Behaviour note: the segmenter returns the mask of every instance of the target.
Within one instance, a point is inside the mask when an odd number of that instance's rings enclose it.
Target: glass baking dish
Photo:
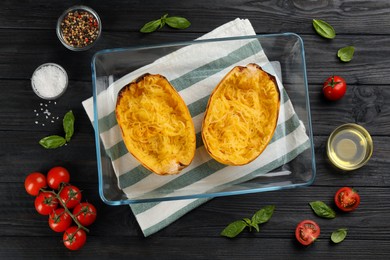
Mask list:
[[[239,37],[199,40],[184,42],[103,50],[96,53],[92,60],[93,104],[93,121],[95,136],[100,197],[106,204],[116,205],[184,199],[207,198],[293,188],[310,185],[314,181],[316,173],[309,98],[303,41],[296,33],[282,33]],[[210,93],[222,77],[236,65],[244,66],[250,63],[256,63],[268,72],[276,76],[281,90],[283,107],[279,115],[279,123],[272,141],[258,159],[246,166],[226,166],[206,157],[200,135],[202,117]],[[197,152],[191,165],[178,175],[172,176],[157,176],[145,168],[127,152],[120,135],[120,129],[117,125],[114,112],[117,93],[124,86],[143,73],[161,74],[167,77],[183,98],[190,110],[197,132]]]

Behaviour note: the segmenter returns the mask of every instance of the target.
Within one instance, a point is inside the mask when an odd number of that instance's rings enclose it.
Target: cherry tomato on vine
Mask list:
[[[59,203],[56,197],[53,193],[49,192],[42,192],[36,197],[35,202],[35,207],[38,213],[42,215],[48,215],[54,211],[58,206],[58,202]]]
[[[295,233],[296,238],[301,244],[306,246],[311,244],[319,237],[320,233],[320,229],[319,225],[315,222],[311,220],[303,220],[298,224],[296,228]]]
[[[77,250],[79,249],[85,244],[86,240],[86,233],[84,230],[80,229],[76,226],[72,226],[67,229],[66,230],[63,235],[63,242],[66,247],[71,250]]]
[[[61,183],[69,183],[70,179],[70,175],[68,171],[68,170],[63,167],[58,166],[50,169],[47,175],[47,183],[49,187],[53,189],[58,190]]]
[[[63,187],[59,194],[60,200],[65,204],[68,209],[72,209],[73,208],[80,203],[82,197],[81,192],[77,187],[72,185],[68,185]]]
[[[77,219],[80,223],[80,224],[84,226],[88,226],[92,224],[96,219],[97,214],[96,209],[92,204],[85,202],[83,203],[81,203],[74,208],[73,213],[73,214]]]
[[[72,222],[72,219],[70,215],[66,212],[64,208],[59,208],[50,213],[49,218],[49,226],[53,231],[58,232],[64,232],[67,228],[71,226]]]
[[[341,99],[345,94],[347,85],[345,80],[342,77],[334,75],[335,76],[332,76],[327,79],[326,80],[323,85],[323,93],[326,98],[333,101]]]
[[[27,193],[33,196],[37,196],[39,193],[41,188],[43,188],[47,186],[46,177],[42,173],[36,172],[32,172],[34,173],[30,173],[26,178],[24,183]]]
[[[334,198],[336,206],[341,210],[347,212],[355,210],[359,205],[360,203],[360,195],[353,189],[349,187],[341,187],[336,193]]]

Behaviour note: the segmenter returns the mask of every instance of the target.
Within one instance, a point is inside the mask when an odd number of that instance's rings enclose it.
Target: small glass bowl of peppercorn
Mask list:
[[[59,39],[64,46],[71,50],[76,51],[82,51],[86,50],[90,48],[96,43],[100,36],[102,28],[101,21],[99,17],[95,11],[87,6],[78,5],[70,8],[65,11],[58,19],[56,32]]]

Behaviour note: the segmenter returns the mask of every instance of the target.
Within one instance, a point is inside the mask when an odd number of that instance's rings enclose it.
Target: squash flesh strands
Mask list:
[[[155,173],[160,175],[173,174],[177,174],[191,163],[195,154],[196,144],[195,130],[189,110],[181,97],[164,76],[158,75],[145,74],[123,88],[119,91],[116,107],[116,115],[118,123],[121,129],[123,139],[128,150],[135,157],[147,168]]]
[[[275,78],[264,71],[257,64],[249,64],[245,67],[241,66],[234,67],[221,81],[210,96],[202,126],[202,136],[205,147],[211,156],[216,160],[221,163],[229,165],[244,165],[256,159],[263,151],[271,140],[276,128],[280,105],[280,93]]]

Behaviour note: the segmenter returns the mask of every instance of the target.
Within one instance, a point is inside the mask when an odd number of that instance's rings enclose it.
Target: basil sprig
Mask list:
[[[74,133],[74,126],[75,118],[73,113],[70,109],[65,115],[63,119],[63,128],[65,133],[65,137],[64,137],[57,135],[52,135],[42,138],[39,142],[39,144],[43,147],[47,149],[54,149],[62,146],[69,142]]]
[[[337,55],[340,59],[340,60],[344,62],[348,62],[352,60],[354,53],[355,49],[354,46],[345,46],[347,47],[340,48],[337,53]]]
[[[323,202],[321,201],[314,201],[309,203],[315,214],[320,217],[325,218],[331,219],[336,217],[336,212]]]
[[[328,23],[322,20],[317,19],[313,19],[313,26],[317,33],[323,37],[328,39],[332,39],[335,38],[336,34],[336,33],[333,27]]]
[[[334,243],[339,243],[341,242],[346,238],[347,234],[347,229],[345,228],[341,228],[337,230],[333,232],[332,231],[331,237],[331,241]]]
[[[272,217],[275,207],[274,205],[270,205],[261,209],[254,214],[251,219],[247,218],[243,218],[242,220],[237,220],[231,223],[222,231],[220,235],[223,236],[230,238],[234,238],[235,237],[239,234],[247,227],[249,228],[249,232],[250,230],[251,232],[253,227],[258,233],[260,229],[258,225],[268,222],[271,217]]]
[[[177,29],[184,29],[188,28],[191,24],[186,18],[177,16],[168,17],[168,14],[165,14],[159,19],[151,21],[145,24],[140,30],[140,32],[145,33],[150,33],[162,28],[166,24],[171,27]]]

